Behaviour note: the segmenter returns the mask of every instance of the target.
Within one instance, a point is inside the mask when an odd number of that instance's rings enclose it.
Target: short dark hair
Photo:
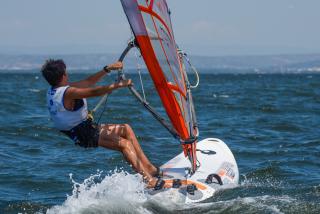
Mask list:
[[[66,71],[66,66],[63,60],[60,59],[56,60],[52,59],[48,59],[42,67],[41,70],[41,72],[43,76],[51,86],[56,86],[61,82],[62,78]]]

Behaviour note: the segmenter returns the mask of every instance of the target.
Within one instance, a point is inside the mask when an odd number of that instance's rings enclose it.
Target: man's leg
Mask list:
[[[123,125],[102,125],[101,128],[99,140],[99,146],[110,149],[115,150],[122,152],[124,157],[132,166],[135,171],[143,175],[144,179],[148,181],[151,186],[155,184],[155,180],[152,175],[143,162],[140,158],[133,144],[130,140],[126,139],[123,137],[121,137],[121,133],[123,130]]]
[[[121,127],[121,136],[131,141],[138,156],[142,161],[144,165],[149,171],[149,172],[151,175],[155,175],[157,173],[157,169],[149,160],[144,153],[137,139],[135,134],[130,125],[126,124],[122,124]]]
[[[141,148],[141,147],[131,127],[127,124],[110,124],[102,126],[104,129],[108,129],[110,133],[112,133],[128,140],[131,142],[136,152],[137,156],[142,162],[143,165],[149,173],[150,174],[154,176],[157,172],[157,168],[153,165],[145,155]]]

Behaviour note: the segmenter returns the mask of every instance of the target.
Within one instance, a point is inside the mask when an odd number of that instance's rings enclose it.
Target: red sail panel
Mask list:
[[[169,11],[165,0],[121,0],[125,12],[140,49],[142,55],[168,116],[173,126],[176,130],[182,140],[186,140],[190,138],[190,125],[189,104],[187,98],[187,92],[185,82],[185,76],[177,50],[171,23]]]

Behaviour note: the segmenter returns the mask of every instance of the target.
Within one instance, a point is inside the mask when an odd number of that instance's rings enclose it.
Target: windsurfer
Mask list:
[[[86,98],[95,97],[110,93],[115,90],[132,85],[132,80],[123,80],[117,83],[101,86],[95,86],[98,81],[104,76],[114,70],[122,69],[123,65],[120,61],[106,66],[100,71],[83,80],[76,82],[69,82],[66,66],[63,60],[53,60],[51,59],[46,61],[41,70],[43,76],[51,86],[47,93],[47,103],[51,118],[55,127],[74,141],[76,145],[86,148],[100,146],[108,149],[120,151],[135,171],[141,174],[148,184],[148,187],[153,187],[159,185],[160,180],[156,178],[160,173],[159,168],[154,166],[145,155],[140,146],[133,130],[128,124],[97,124],[89,117]]]

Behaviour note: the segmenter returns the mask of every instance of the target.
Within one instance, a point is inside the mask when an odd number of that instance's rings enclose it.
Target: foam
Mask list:
[[[36,93],[38,93],[42,90],[31,88],[29,89],[28,90],[28,91]]]
[[[48,214],[59,213],[63,214],[66,213],[70,214],[71,213],[132,213],[133,211],[136,213],[150,213],[143,205],[147,200],[148,198],[144,191],[145,184],[143,183],[140,175],[133,175],[123,171],[114,171],[113,174],[104,177],[100,183],[94,182],[100,178],[101,178],[102,171],[85,179],[83,183],[78,183],[74,181],[71,174],[70,178],[73,183],[73,191],[71,196],[67,196],[66,201],[61,205],[55,206],[46,211]]]

